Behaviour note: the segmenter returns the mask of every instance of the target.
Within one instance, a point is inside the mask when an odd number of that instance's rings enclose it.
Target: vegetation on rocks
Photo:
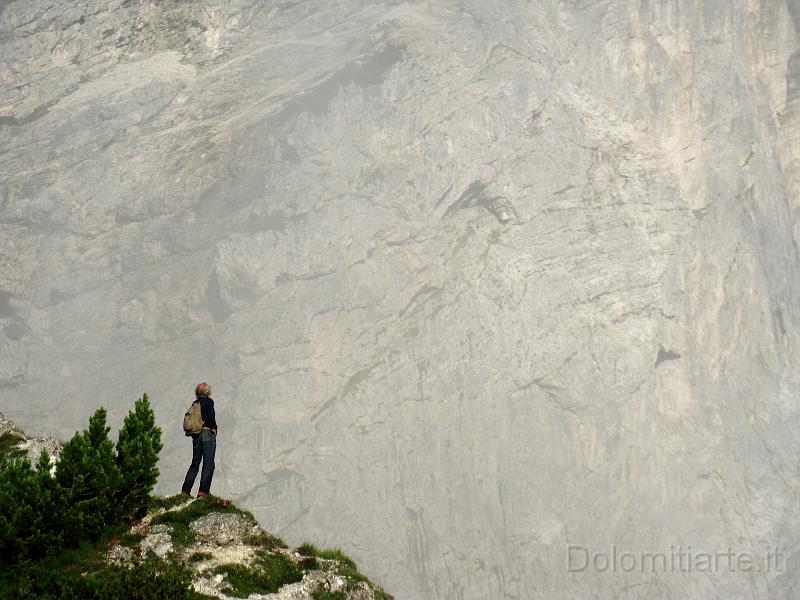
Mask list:
[[[359,572],[354,562],[339,549],[321,550],[308,542],[293,551],[279,538],[261,529],[252,514],[229,503],[225,504],[213,497],[193,500],[178,496],[171,498],[158,499],[150,505],[157,506],[133,529],[145,534],[144,544],[153,531],[162,532],[165,526],[169,528],[172,545],[169,556],[192,566],[195,571],[195,590],[225,598],[245,598],[255,594],[277,593],[286,586],[301,586],[302,591],[287,591],[287,598],[305,598],[328,597],[345,600],[349,598],[374,598],[379,600],[391,597]]]
[[[160,447],[160,429],[156,427],[148,399],[144,394],[126,420],[116,453],[108,434],[105,409],[99,408],[90,419],[88,429],[75,434],[63,447],[53,473],[49,456],[43,451],[35,465],[14,450],[20,444],[10,445],[0,458],[0,565],[11,565],[55,555],[86,542],[93,543],[116,524],[145,510],[157,475],[157,453],[142,451]]]
[[[25,453],[20,449],[20,446],[25,440],[17,433],[11,431],[7,431],[0,434],[0,461],[7,458],[20,457]]]
[[[154,413],[150,408],[146,394],[141,399],[137,400],[133,409],[125,419],[119,434],[116,446],[116,460],[118,468],[123,476],[125,485],[119,487],[116,496],[117,503],[122,513],[140,517],[146,510],[150,493],[157,481],[159,472],[156,466],[159,453],[162,448],[160,436],[161,432],[155,425]]]
[[[343,589],[335,592],[319,588],[314,595],[315,600],[324,600],[328,598],[338,598],[337,593],[358,588],[360,582],[364,583],[373,590],[376,600],[382,600],[392,598],[383,589],[373,583],[363,574],[358,569],[356,563],[339,548],[325,549],[320,549],[310,542],[304,542],[297,550],[302,555],[313,559],[318,566],[321,562],[331,564],[336,573],[345,579],[346,583]]]
[[[317,588],[312,594],[313,600],[345,600],[345,594],[343,590],[331,591],[325,588]]]
[[[157,462],[162,440],[146,395],[142,396],[126,418],[115,445],[109,438],[105,409],[99,408],[90,419],[88,428],[69,439],[54,465],[45,451],[34,466],[18,449],[27,439],[15,433],[0,437],[0,600],[56,599],[77,600],[200,600],[210,598],[245,598],[253,594],[286,593],[286,597],[320,600],[380,600],[391,598],[359,572],[354,562],[339,549],[321,550],[309,543],[291,551],[281,539],[261,529],[252,514],[216,497],[193,499],[180,495],[165,498],[149,496],[158,478]]]
[[[168,510],[152,519],[152,524],[167,524],[171,526],[173,542],[178,546],[183,547],[187,546],[194,541],[194,535],[189,527],[190,523],[218,509],[220,507],[211,501],[202,501],[189,503],[177,510]],[[167,500],[166,504],[175,499],[181,500],[185,503],[188,498],[181,496],[177,496]],[[232,506],[230,510],[235,510]]]
[[[253,593],[275,593],[284,585],[301,581],[303,577],[302,571],[295,562],[282,553],[271,553],[262,550],[258,552],[256,557],[249,566],[238,564],[223,564],[215,569],[215,573],[224,574],[228,584],[223,590],[225,594],[241,598],[246,598]]]
[[[3,581],[0,585],[0,600],[202,600],[210,598],[191,589],[192,571],[179,562],[164,560],[151,555],[142,560],[137,560],[128,565],[110,565],[105,562],[101,544],[87,549],[79,553],[69,552],[57,559],[49,558],[39,562],[19,566],[16,572],[2,572]]]

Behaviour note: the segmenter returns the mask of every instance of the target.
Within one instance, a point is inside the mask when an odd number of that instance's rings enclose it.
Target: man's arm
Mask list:
[[[211,429],[216,435],[218,428],[215,416],[215,412],[214,403],[213,399],[208,398],[207,405],[207,417],[206,426]]]

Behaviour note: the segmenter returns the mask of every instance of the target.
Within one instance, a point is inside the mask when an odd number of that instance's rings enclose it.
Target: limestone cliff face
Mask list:
[[[100,399],[120,420],[127,402],[146,389],[168,434],[161,469],[178,487],[189,452],[177,426],[194,383],[203,378],[214,384],[220,425],[217,492],[235,494],[289,541],[351,539],[354,559],[402,599],[569,598],[792,598],[800,585],[796,570],[695,572],[568,570],[569,545],[595,552],[670,553],[671,548],[765,556],[767,546],[792,557],[798,550],[800,256],[800,4],[795,0],[704,0],[361,1],[309,2],[230,0],[183,1],[17,0],[0,5],[0,371],[5,411],[28,427],[46,415],[64,436],[78,427]]]

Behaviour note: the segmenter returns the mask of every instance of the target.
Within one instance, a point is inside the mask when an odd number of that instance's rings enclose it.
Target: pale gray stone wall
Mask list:
[[[724,564],[705,573],[568,571],[569,545],[597,552],[669,553],[674,550],[747,553],[760,560],[775,546],[791,561],[798,551],[798,367],[800,199],[800,5],[794,0],[574,0],[409,2],[338,0],[331,2],[20,0],[0,4],[0,378],[4,411],[35,434],[71,435],[101,403],[117,425],[141,391],[149,391],[165,434],[160,490],[177,492],[190,454],[178,425],[196,382],[207,379],[215,388],[220,429],[215,492],[236,498],[291,544],[311,539],[343,545],[371,577],[402,599],[565,598],[792,598],[798,595],[796,568],[731,572]]]

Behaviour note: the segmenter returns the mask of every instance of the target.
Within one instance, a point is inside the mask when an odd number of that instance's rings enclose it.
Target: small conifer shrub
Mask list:
[[[6,451],[0,459],[0,567],[57,554],[85,543],[93,543],[111,528],[116,527],[124,517],[135,517],[146,511],[158,474],[158,454],[162,447],[160,436],[148,398],[143,395],[126,418],[115,447],[108,436],[110,429],[106,424],[106,410],[100,407],[90,418],[88,428],[75,434],[62,448],[52,476],[49,457],[44,452],[34,467],[27,458]]]
[[[161,442],[161,430],[156,426],[154,413],[149,404],[148,394],[144,394],[135,404],[134,408],[125,419],[119,434],[116,446],[117,454],[116,461],[121,477],[121,482],[116,499],[118,508],[123,515],[138,517],[146,512],[150,498],[150,494],[157,481],[159,473],[157,466],[159,452],[163,446]]]
[[[113,445],[108,436],[110,429],[106,424],[106,411],[101,406],[89,420],[89,427],[82,432],[77,433],[63,446],[56,468],[56,481],[64,493],[71,512],[66,533],[68,542],[74,544],[85,538],[96,539],[106,526],[114,522],[118,513],[115,499],[121,484],[121,475],[117,463]]]
[[[63,529],[66,510],[66,503],[50,473],[50,463],[47,454],[43,452],[34,469],[27,458],[17,458],[6,461],[0,469],[0,563],[5,563],[40,558],[63,544]]]

